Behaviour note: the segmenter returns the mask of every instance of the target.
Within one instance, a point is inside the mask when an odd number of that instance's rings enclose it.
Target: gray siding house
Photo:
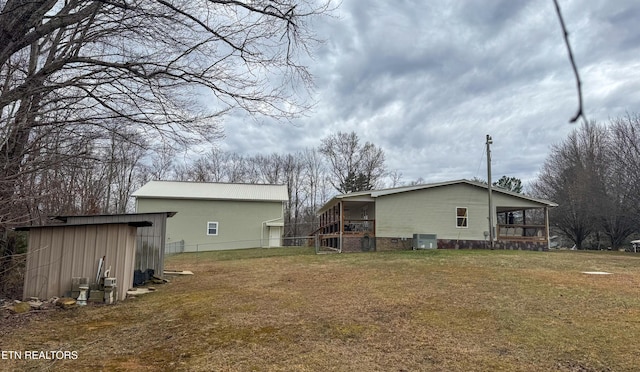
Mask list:
[[[132,194],[136,200],[136,213],[160,212],[169,210],[177,212],[175,216],[167,221],[166,234],[167,244],[171,246],[179,245],[182,251],[189,252],[232,249],[281,246],[284,227],[284,203],[289,199],[286,185],[215,183],[205,183],[166,181],[151,181]]]
[[[486,248],[491,246],[489,240],[489,227],[488,188],[484,184],[466,180],[458,180],[446,182],[336,195],[319,210],[320,225],[316,233],[322,246],[348,251],[386,250],[420,248]],[[494,247],[504,249],[522,249],[541,250],[548,249],[549,241],[548,209],[558,204],[534,198],[499,188],[492,188],[494,231]],[[423,237],[427,243],[417,243]]]

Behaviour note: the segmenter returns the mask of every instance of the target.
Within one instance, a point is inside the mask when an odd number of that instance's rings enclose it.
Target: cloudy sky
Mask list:
[[[220,145],[221,149],[248,155],[291,152],[319,146],[321,138],[339,131],[355,131],[363,141],[369,141],[384,149],[388,168],[402,173],[405,183],[421,177],[428,182],[477,177],[486,179],[485,135],[492,135],[493,181],[503,175],[518,177],[526,183],[535,178],[552,145],[564,139],[576,125],[567,123],[577,110],[576,86],[552,0],[517,1],[509,0],[428,1],[420,0],[344,0],[334,17],[324,19],[316,27],[317,35],[326,41],[316,49],[311,68],[316,80],[316,109],[306,117],[295,121],[294,125],[280,123],[226,122],[226,137]],[[583,84],[585,114],[588,119],[604,122],[611,118],[640,110],[640,3],[632,0],[560,1]]]

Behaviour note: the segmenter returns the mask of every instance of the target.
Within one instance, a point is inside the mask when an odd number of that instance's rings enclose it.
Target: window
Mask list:
[[[460,207],[456,207],[456,224],[458,228],[467,228],[468,226],[468,213],[467,208]]]
[[[207,225],[207,235],[218,235],[218,222],[208,222]]]

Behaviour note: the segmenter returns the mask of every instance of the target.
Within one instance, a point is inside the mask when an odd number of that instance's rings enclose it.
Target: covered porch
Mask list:
[[[375,243],[375,205],[374,201],[369,198],[361,198],[355,197],[351,200],[338,200],[330,206],[320,211],[319,219],[320,225],[314,235],[318,236],[320,245],[326,247],[341,251],[345,245],[359,246],[362,250],[367,250],[372,249]]]
[[[527,243],[548,244],[549,240],[549,230],[548,207],[530,207],[526,208],[522,207],[496,206],[497,221],[496,226],[496,240],[506,242],[520,242]]]

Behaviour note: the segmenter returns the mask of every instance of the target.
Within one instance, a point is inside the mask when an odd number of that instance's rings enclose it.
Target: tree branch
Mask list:
[[[557,14],[559,19],[568,53],[571,65],[575,76],[577,88],[578,96],[578,109],[575,115],[570,119],[569,123],[575,123],[581,116],[585,123],[588,123],[583,111],[582,85],[579,74],[572,51],[569,39],[568,34],[560,8],[557,0],[553,0]]]

